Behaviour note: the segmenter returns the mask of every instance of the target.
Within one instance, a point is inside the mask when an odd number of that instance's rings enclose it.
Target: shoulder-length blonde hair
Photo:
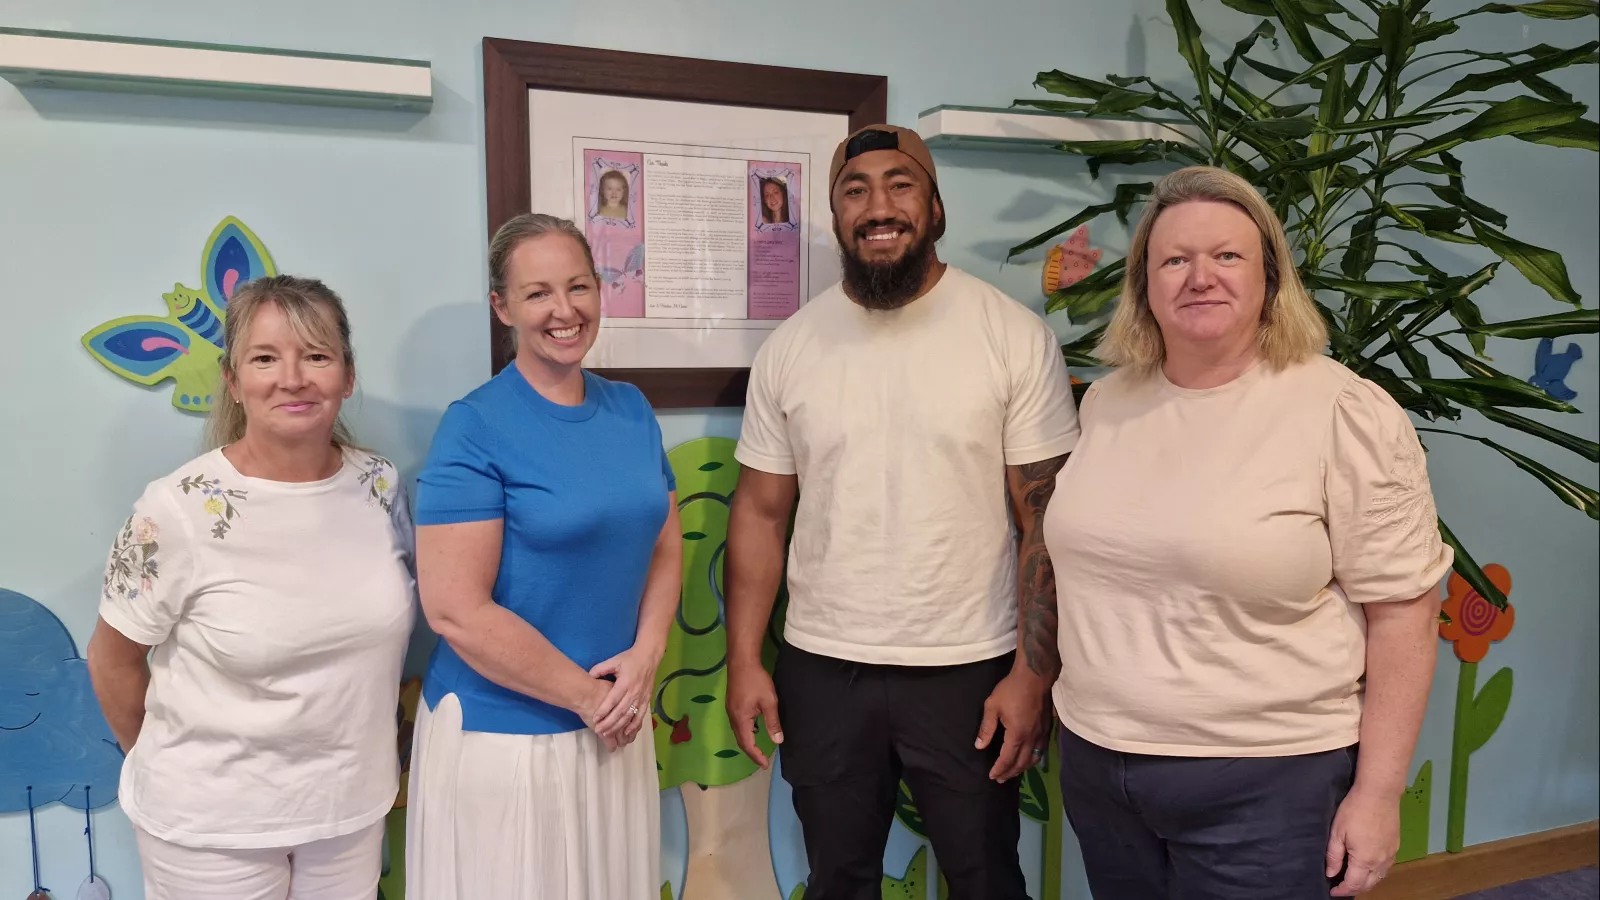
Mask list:
[[[247,424],[243,405],[234,401],[228,388],[235,379],[251,326],[261,310],[269,305],[278,307],[284,314],[290,327],[304,346],[321,348],[341,355],[346,368],[353,373],[354,361],[348,317],[339,296],[319,280],[278,274],[254,280],[238,287],[227,304],[223,354],[220,364],[220,384],[206,426],[206,448],[213,449],[233,443],[243,437]],[[342,450],[360,449],[341,415],[334,426],[331,442]]]
[[[1194,165],[1164,176],[1155,186],[1134,233],[1126,259],[1126,274],[1118,305],[1095,354],[1108,365],[1130,370],[1142,376],[1152,375],[1165,359],[1164,340],[1148,301],[1148,245],[1155,222],[1166,209],[1182,203],[1197,201],[1227,202],[1239,208],[1253,219],[1261,236],[1266,287],[1257,344],[1269,364],[1277,370],[1322,353],[1328,339],[1326,324],[1299,278],[1283,226],[1263,197],[1242,177],[1218,168]]]

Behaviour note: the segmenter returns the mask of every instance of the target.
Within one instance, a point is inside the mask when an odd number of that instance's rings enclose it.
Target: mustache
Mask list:
[[[857,240],[865,239],[869,231],[877,228],[894,227],[908,234],[915,235],[917,231],[911,223],[899,218],[869,220],[857,226],[852,233]]]

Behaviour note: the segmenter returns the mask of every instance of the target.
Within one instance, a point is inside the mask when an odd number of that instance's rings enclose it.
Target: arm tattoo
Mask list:
[[[1058,617],[1055,573],[1045,546],[1042,526],[1044,514],[1053,494],[1056,475],[1066,461],[1066,454],[1054,458],[1007,468],[1007,476],[1019,531],[1018,605],[1020,642],[1026,663],[1035,674],[1052,681],[1059,675],[1060,657],[1057,639]]]

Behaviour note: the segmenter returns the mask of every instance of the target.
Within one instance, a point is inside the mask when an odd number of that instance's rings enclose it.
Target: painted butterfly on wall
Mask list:
[[[196,290],[177,283],[171,292],[162,295],[168,309],[165,317],[139,315],[120,318],[102,324],[84,334],[81,341],[86,350],[105,367],[122,378],[149,387],[169,378],[174,381],[172,405],[182,411],[209,412],[217,387],[228,301],[238,286],[257,278],[278,274],[272,260],[263,243],[237,218],[227,217],[214,229],[203,250],[201,264],[202,289]]]
[[[1066,241],[1048,251],[1042,278],[1043,291],[1047,296],[1078,282],[1093,272],[1102,255],[1102,251],[1090,248],[1087,225],[1078,227]]]

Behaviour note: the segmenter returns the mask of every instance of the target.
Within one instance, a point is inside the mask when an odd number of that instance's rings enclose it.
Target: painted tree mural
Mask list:
[[[679,510],[684,537],[684,563],[681,599],[658,675],[652,707],[654,734],[661,788],[681,788],[688,823],[690,856],[683,891],[684,900],[702,897],[778,898],[768,837],[767,808],[772,772],[761,770],[739,749],[725,712],[727,648],[724,614],[723,571],[730,506],[740,468],[733,456],[735,440],[712,437],[688,441],[667,453],[677,482]],[[775,655],[774,639],[781,622],[781,611],[770,627],[764,658],[769,667]],[[757,741],[768,756],[775,749],[763,726]]]

